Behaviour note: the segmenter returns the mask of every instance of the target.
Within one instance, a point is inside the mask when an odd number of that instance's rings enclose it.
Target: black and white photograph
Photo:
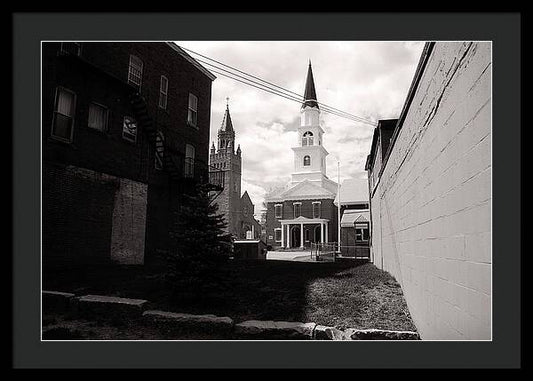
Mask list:
[[[134,340],[257,340],[491,340],[491,43],[486,41],[361,41],[175,41],[147,42],[43,41],[42,50],[43,339]]]
[[[146,346],[163,342],[169,345],[291,345],[309,346],[317,368],[333,346],[342,345],[341,351],[368,351],[368,342],[380,342],[393,352],[405,352],[405,345],[422,352],[425,344],[492,345],[503,333],[496,331],[497,273],[502,260],[496,260],[493,240],[507,241],[508,266],[517,258],[510,237],[493,224],[514,224],[510,219],[495,218],[495,170],[502,171],[503,162],[496,162],[496,129],[506,129],[494,122],[495,101],[506,96],[495,91],[495,55],[499,45],[490,38],[368,38],[368,33],[360,38],[306,38],[304,33],[268,38],[203,33],[201,39],[173,32],[156,39],[147,29],[146,38],[127,38],[78,33],[48,34],[31,46],[38,58],[39,73],[27,78],[38,85],[39,125],[31,127],[37,142],[31,149],[38,157],[39,177],[32,180],[39,203],[29,202],[38,214],[32,221],[39,233],[31,267],[40,273],[33,278],[32,320],[39,323],[38,346],[103,345],[117,344]],[[306,27],[313,28],[312,14]]]

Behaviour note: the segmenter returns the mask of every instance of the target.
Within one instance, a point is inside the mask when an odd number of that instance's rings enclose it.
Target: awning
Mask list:
[[[369,211],[349,210],[345,210],[342,216],[341,221],[341,227],[354,227],[356,223],[365,223],[370,221],[370,215]]]

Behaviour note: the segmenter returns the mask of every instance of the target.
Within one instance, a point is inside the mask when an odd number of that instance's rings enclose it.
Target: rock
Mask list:
[[[198,315],[152,310],[143,312],[143,319],[148,323],[170,330],[179,330],[184,329],[193,331],[208,332],[229,332],[232,330],[234,322],[230,317],[221,317],[209,314],[205,315]]]
[[[358,329],[353,329],[349,328],[344,331],[349,340],[415,340],[420,340],[419,334],[417,332],[407,331],[396,331],[373,329],[366,329],[362,330]]]
[[[84,317],[104,319],[104,320],[124,317],[135,318],[141,317],[144,307],[147,302],[146,300],[104,296],[98,295],[86,295],[81,297],[77,298],[78,310],[80,315]]]
[[[50,312],[57,313],[64,313],[68,312],[70,305],[71,300],[76,296],[71,293],[62,292],[54,291],[42,291],[42,303],[43,311],[50,313]]]
[[[287,339],[308,340],[312,339],[316,323],[289,322],[279,321],[264,321],[250,320],[235,325],[235,334],[238,338],[245,337],[252,337],[258,339]]]
[[[317,325],[314,331],[314,339],[319,340],[351,340],[343,331],[333,327],[329,327],[320,325]]]

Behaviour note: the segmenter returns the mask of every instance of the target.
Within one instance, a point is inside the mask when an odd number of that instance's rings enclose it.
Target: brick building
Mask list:
[[[241,208],[242,212],[240,234],[239,239],[257,239],[261,237],[261,226],[258,220],[254,217],[255,207],[247,191],[245,191],[241,198]]]
[[[298,145],[292,148],[294,155],[294,170],[291,181],[286,187],[274,191],[265,196],[265,201],[267,205],[266,226],[267,244],[273,247],[294,248],[300,248],[309,247],[312,242],[331,242],[336,241],[337,231],[337,209],[333,202],[337,192],[337,184],[326,176],[326,157],[328,153],[323,145],[323,137],[324,131],[319,124],[320,111],[317,99],[311,64],[309,62],[303,103],[301,107],[301,124],[298,130]]]
[[[432,42],[426,43],[403,109],[394,127],[390,140],[386,137],[384,120],[377,128],[367,164],[369,182],[372,229],[371,240],[371,256],[375,265],[391,273],[401,285],[412,317],[422,339],[477,340],[491,340],[492,257],[491,252],[491,171],[491,42]]]
[[[197,182],[209,182],[208,162],[211,86],[214,76],[173,43],[100,43],[48,42],[42,44],[42,186],[43,263],[67,263],[71,261],[140,264],[153,258],[155,253],[169,249],[169,234],[174,212],[182,199],[182,195],[193,190]]]
[[[247,192],[241,195],[242,152],[239,144],[235,150],[235,131],[229,109],[229,105],[227,105],[222,122],[217,134],[217,146],[213,142],[211,148],[209,161],[212,172],[219,171],[224,177],[225,188],[216,196],[215,202],[218,204],[219,212],[223,214],[227,224],[226,231],[232,235],[235,239],[245,239],[249,230],[252,234],[252,238],[258,238],[261,229],[257,229],[259,223],[254,217],[254,206]]]

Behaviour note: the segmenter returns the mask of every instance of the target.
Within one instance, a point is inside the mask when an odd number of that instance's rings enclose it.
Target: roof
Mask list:
[[[432,53],[435,44],[434,40],[429,42],[426,42],[417,67],[407,95],[407,97],[395,127],[391,135],[386,152],[383,153],[383,158],[380,173],[384,170],[391,152],[394,146],[397,137],[403,125],[405,118],[410,107],[415,94],[417,92],[420,80],[424,72],[428,61]],[[367,164],[365,169],[369,170],[374,154],[374,143],[373,143],[370,155],[367,159]]]
[[[368,170],[373,163],[372,162],[376,152],[377,148],[377,143],[379,135],[383,135],[385,139],[382,138],[381,142],[382,146],[382,157],[384,157],[390,142],[390,138],[393,132],[397,125],[398,119],[383,119],[378,121],[378,125],[375,127],[371,146],[371,150],[367,158],[365,166],[365,170]]]
[[[279,188],[265,196],[265,200],[268,202],[295,200],[318,199],[333,199],[335,194],[332,190],[325,188],[318,184],[307,179],[306,179],[293,186]]]
[[[341,219],[341,227],[353,227],[356,223],[363,222],[370,222],[370,215],[369,211],[351,210],[345,210]]]
[[[229,110],[229,106],[227,104],[227,106],[222,122],[221,126],[219,130],[219,131],[230,132],[234,132],[233,126]]]
[[[316,93],[311,64],[311,62],[309,62],[308,70],[305,88],[304,97],[304,101],[301,108],[308,107],[312,107],[319,108],[318,106]]]
[[[369,194],[368,181],[365,177],[365,179],[348,179],[343,181],[341,185],[340,190],[341,205],[345,205],[361,203],[369,203]],[[334,201],[334,204],[338,205],[338,194]]]
[[[172,42],[166,42],[166,44],[176,51],[194,66],[198,69],[204,74],[212,81],[216,79],[216,76],[209,71],[204,67],[196,60],[187,53],[179,46],[176,43]]]

